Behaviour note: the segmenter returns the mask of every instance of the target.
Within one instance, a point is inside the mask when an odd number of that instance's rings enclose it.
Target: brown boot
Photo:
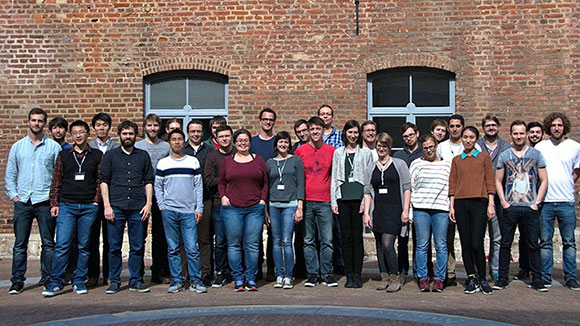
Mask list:
[[[390,277],[390,283],[387,289],[385,290],[388,292],[396,292],[400,290],[401,286],[399,279],[399,275],[391,274]]]
[[[381,277],[381,281],[380,279],[378,286],[377,284],[376,290],[383,291],[387,289],[389,285],[390,282],[388,273],[380,273]]]

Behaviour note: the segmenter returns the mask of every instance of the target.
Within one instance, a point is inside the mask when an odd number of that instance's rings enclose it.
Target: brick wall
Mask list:
[[[122,119],[142,120],[143,114],[143,77],[151,73],[179,69],[200,69],[229,75],[229,119],[234,127],[246,127],[255,130],[257,111],[265,107],[272,107],[280,113],[276,129],[289,129],[295,119],[312,115],[319,104],[326,102],[336,107],[337,126],[351,118],[362,119],[366,118],[366,74],[384,68],[403,66],[425,66],[446,69],[456,73],[457,111],[465,115],[469,123],[477,123],[485,112],[496,112],[506,121],[523,117],[527,120],[537,119],[554,110],[566,111],[575,127],[571,136],[578,140],[580,135],[580,77],[579,14],[577,1],[495,1],[360,1],[360,36],[355,35],[355,1],[323,0],[187,1],[171,0],[129,1],[29,0],[25,1],[1,1],[0,7],[0,175],[4,175],[7,155],[11,144],[26,133],[26,112],[34,106],[43,107],[52,116],[58,114],[70,119],[82,118],[87,120],[98,111],[110,112],[116,125]],[[0,204],[0,232],[11,232],[11,205],[3,195]]]

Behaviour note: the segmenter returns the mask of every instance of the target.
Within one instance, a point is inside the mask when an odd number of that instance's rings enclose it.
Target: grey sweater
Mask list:
[[[411,190],[411,177],[406,162],[400,159],[396,158],[392,158],[392,162],[398,174],[399,178],[401,204],[404,208],[404,191]],[[373,171],[376,166],[377,160],[368,165],[365,177],[367,181],[364,188],[364,193],[370,195],[373,200],[374,200],[375,195],[373,187],[370,182]],[[371,202],[370,216],[372,217],[372,211],[374,207],[373,202]]]
[[[268,169],[269,183],[269,193],[271,202],[287,202],[295,200],[304,200],[304,167],[301,159],[297,156],[292,156],[284,160],[278,161],[273,158],[269,159],[266,163]],[[284,190],[278,190],[278,185],[282,184],[284,185]],[[280,180],[280,175],[278,167],[282,170],[282,183]]]
[[[341,187],[346,181],[345,171],[346,149],[346,145],[335,150],[333,157],[332,167],[331,186],[330,188],[331,192],[331,207],[338,207],[337,200],[342,198]],[[367,148],[362,148],[357,146],[353,162],[354,167],[353,174],[354,181],[359,183],[364,186],[367,182],[365,170],[373,161],[372,152]]]

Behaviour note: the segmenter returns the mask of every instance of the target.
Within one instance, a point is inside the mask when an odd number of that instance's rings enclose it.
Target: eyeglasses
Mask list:
[[[308,129],[303,129],[301,130],[296,130],[296,134],[300,134],[307,133],[308,131]]]
[[[380,144],[382,143],[377,143],[379,144],[376,144],[376,148],[379,149],[389,149],[389,147],[385,145]]]
[[[423,151],[431,151],[435,150],[436,146],[437,145],[431,145],[429,146],[423,147]]]
[[[409,139],[417,136],[416,135],[414,132],[413,134],[407,135],[403,135],[402,138],[405,139]]]

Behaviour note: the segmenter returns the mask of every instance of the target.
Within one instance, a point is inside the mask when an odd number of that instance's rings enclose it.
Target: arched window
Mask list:
[[[228,94],[228,77],[220,74],[197,70],[178,70],[153,74],[145,77],[145,114],[156,113],[162,120],[162,133],[164,133],[167,120],[174,118],[182,119],[183,126],[186,127],[188,122],[194,119],[201,120],[204,124],[205,138],[209,138],[209,122],[213,116],[220,115],[227,118]]]
[[[445,118],[455,113],[455,74],[444,70],[422,67],[403,67],[383,70],[369,74],[367,79],[368,117],[377,123],[379,132],[386,131],[393,137],[394,143],[393,148],[402,148],[404,144],[400,136],[400,129],[403,123],[408,122],[415,123],[422,134],[428,133],[431,122],[436,118]]]

